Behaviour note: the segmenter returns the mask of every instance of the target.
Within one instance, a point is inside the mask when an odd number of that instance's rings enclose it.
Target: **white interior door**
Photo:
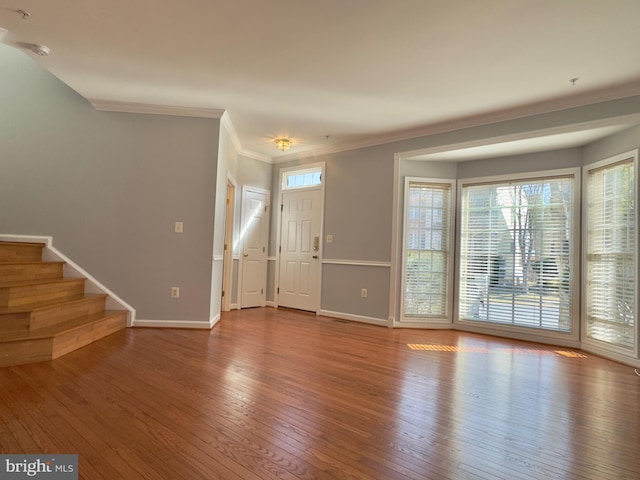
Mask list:
[[[279,295],[278,304],[281,306],[311,311],[318,310],[320,265],[322,194],[321,189],[306,189],[305,190],[285,192],[282,195],[281,236],[279,278]]]
[[[268,192],[249,189],[243,189],[242,219],[241,223],[242,251],[241,267],[242,271],[241,308],[262,306],[266,306],[266,284],[268,231],[269,225]]]

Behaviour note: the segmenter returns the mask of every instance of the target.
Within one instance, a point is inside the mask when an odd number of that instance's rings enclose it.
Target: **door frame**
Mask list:
[[[223,275],[221,297],[222,295],[221,307],[221,311],[230,311],[232,307],[233,279],[233,273],[234,241],[235,233],[234,229],[235,225],[236,197],[237,184],[231,176],[227,176],[226,191],[225,222],[224,247],[223,258]]]
[[[317,303],[314,309],[314,314],[319,315],[321,305],[322,287],[322,273],[324,261],[324,217],[325,195],[325,162],[318,162],[314,163],[304,164],[291,167],[286,167],[279,170],[278,187],[277,196],[279,204],[277,209],[276,246],[276,257],[274,277],[274,307],[279,307],[279,295],[280,273],[281,253],[280,251],[281,241],[283,194],[288,191],[298,191],[316,189],[320,189],[321,193],[320,208],[320,237],[319,262],[317,290]],[[321,170],[321,184],[316,186],[308,187],[301,187],[293,189],[283,189],[285,175],[297,171],[303,171],[319,167]]]
[[[243,222],[245,213],[244,210],[245,197],[246,193],[250,191],[265,195],[265,207],[267,207],[267,213],[270,217],[271,211],[271,191],[257,187],[243,185],[242,190],[242,194],[240,202],[240,230],[238,240],[238,254],[239,258],[238,273],[238,292],[237,305],[238,309],[243,308],[242,302],[243,284],[243,262],[244,242],[244,237],[242,229],[244,228]],[[267,231],[266,246],[265,273],[263,281],[264,283],[265,300],[262,306],[266,306],[267,279],[268,269],[268,259],[269,237],[270,221],[267,221]]]

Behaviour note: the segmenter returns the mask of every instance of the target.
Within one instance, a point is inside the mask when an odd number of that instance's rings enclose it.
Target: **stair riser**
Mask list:
[[[0,367],[4,367],[44,361],[52,360],[53,342],[53,338],[42,338],[44,339],[26,340],[15,342],[0,343]]]
[[[40,244],[18,243],[0,242],[0,262],[17,262],[40,261],[42,258],[42,251],[44,246]]]
[[[84,279],[80,279],[72,281],[47,283],[38,285],[4,287],[0,289],[0,307],[17,307],[34,303],[54,302],[82,297],[84,290]]]
[[[101,295],[93,297],[86,297],[80,301],[62,304],[45,310],[39,310],[32,312],[29,329],[35,331],[62,323],[71,319],[98,313],[105,310],[105,306],[106,296]]]
[[[110,316],[96,323],[87,324],[80,328],[69,332],[65,332],[58,335],[54,338],[52,350],[52,358],[54,359],[80,348],[118,331],[126,328],[126,313],[122,312]]]
[[[17,332],[28,332],[30,327],[30,316],[29,312],[20,312],[18,313],[8,313],[0,314],[0,340],[2,340],[3,334]]]
[[[63,263],[40,263],[24,264],[16,263],[14,264],[0,264],[0,281],[4,283],[13,282],[21,282],[42,279],[51,279],[62,278],[63,274]]]

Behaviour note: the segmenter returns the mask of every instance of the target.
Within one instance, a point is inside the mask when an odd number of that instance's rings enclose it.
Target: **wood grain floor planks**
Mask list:
[[[223,480],[332,479],[390,480],[499,479],[511,480],[640,478],[640,379],[630,367],[588,354],[558,348],[454,331],[396,330],[324,318],[288,310],[267,308],[228,312],[212,331],[164,329],[126,329],[51,362],[0,368],[0,453],[78,453],[81,479],[219,479]]]

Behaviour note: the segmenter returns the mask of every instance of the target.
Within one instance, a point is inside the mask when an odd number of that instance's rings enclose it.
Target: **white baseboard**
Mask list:
[[[325,310],[320,310],[316,314],[323,316],[347,320],[357,322],[371,324],[379,326],[388,327],[388,320],[371,317],[350,314]]]
[[[454,322],[452,329],[470,333],[477,333],[477,334],[494,336],[529,342],[566,347],[571,348],[581,349],[582,347],[580,342],[568,336],[564,338],[544,335],[545,331],[539,334],[533,329],[526,333],[513,331],[482,325],[478,327],[464,323]]]
[[[220,320],[219,314],[217,317],[207,322],[208,321],[168,320],[135,319],[132,327],[158,328],[169,328],[192,329],[202,329],[211,330]]]
[[[598,346],[583,342],[581,348],[582,351],[597,355],[615,361],[631,366],[640,368],[640,359],[635,359],[629,356],[622,354],[610,349],[604,348],[599,348]]]
[[[52,237],[48,236],[22,235],[0,234],[0,241],[11,242],[43,243],[42,244],[50,245],[52,241]]]
[[[430,323],[415,321],[416,322],[404,321],[402,322],[394,322],[392,328],[398,328],[421,329],[453,329],[453,324],[450,322],[444,323]]]

